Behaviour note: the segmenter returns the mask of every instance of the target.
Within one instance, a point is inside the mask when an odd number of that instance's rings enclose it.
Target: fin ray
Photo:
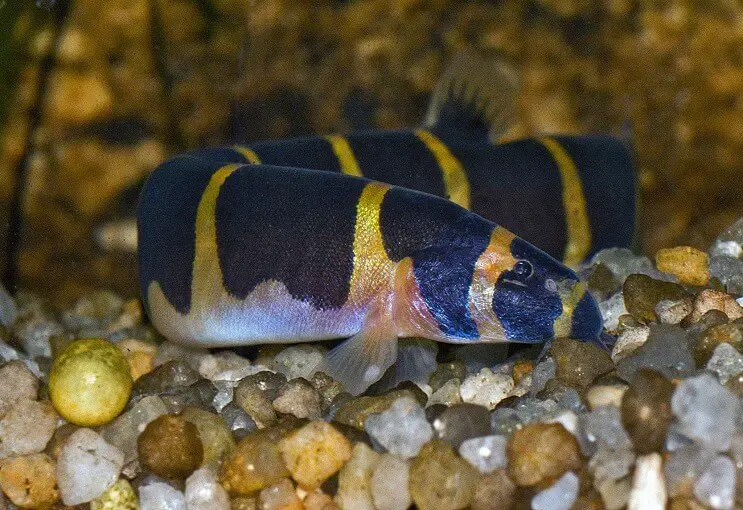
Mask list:
[[[466,51],[456,55],[435,86],[423,126],[439,133],[455,132],[486,136],[494,143],[503,136],[514,122],[518,89],[518,81],[515,71],[502,57],[490,56],[482,56],[472,51]]]

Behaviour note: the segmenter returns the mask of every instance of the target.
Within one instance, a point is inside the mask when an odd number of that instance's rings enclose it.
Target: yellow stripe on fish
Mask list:
[[[426,145],[434,156],[441,170],[448,199],[465,208],[470,210],[470,184],[465,170],[462,164],[442,141],[428,130],[419,129],[414,132]]]
[[[568,265],[573,266],[583,261],[591,249],[591,229],[587,211],[586,201],[579,173],[572,158],[567,153],[563,147],[554,139],[549,137],[541,137],[540,141],[551,153],[557,164],[561,175],[563,191],[562,195],[567,226],[567,240],[563,260]]]
[[[362,177],[362,173],[360,168],[348,141],[343,136],[335,135],[330,135],[325,137],[330,143],[339,163],[342,173]]]

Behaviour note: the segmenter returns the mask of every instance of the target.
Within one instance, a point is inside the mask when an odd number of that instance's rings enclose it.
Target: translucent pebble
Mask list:
[[[628,475],[635,462],[635,454],[629,449],[612,450],[605,448],[601,448],[590,459],[588,465],[589,471],[593,474],[595,481],[612,480],[617,480]]]
[[[732,437],[741,409],[740,401],[728,390],[719,384],[715,377],[709,374],[704,374],[683,380],[677,387],[673,394],[671,401],[672,409],[679,422],[679,432],[694,440],[709,446],[717,451],[726,451],[730,446]]]
[[[217,411],[221,411],[223,408],[234,400],[234,393],[235,387],[234,382],[228,381],[215,381],[214,384],[217,390],[215,395],[212,400],[212,405]]]
[[[517,416],[522,423],[529,423],[537,421],[544,421],[553,416],[561,410],[555,401],[550,399],[542,400],[534,398],[523,398],[518,401],[514,407]]]
[[[713,451],[695,444],[690,444],[681,446],[668,457],[664,465],[664,472],[668,493],[670,497],[674,497],[688,493],[691,486],[698,477],[707,467],[715,456]]]
[[[140,510],[186,510],[187,506],[184,494],[167,483],[159,482],[155,482],[139,487],[139,498]]]
[[[568,510],[573,506],[578,494],[579,484],[579,480],[576,474],[571,471],[569,471],[548,488],[536,494],[531,501],[531,508],[534,510]]]
[[[656,272],[651,261],[648,257],[637,255],[627,248],[610,248],[599,251],[591,259],[591,264],[596,264],[600,263],[607,267],[621,284],[631,274],[648,274],[652,272]]]
[[[731,345],[727,343],[720,343],[715,349],[712,356],[707,363],[707,369],[717,373],[719,380],[723,384],[730,378],[743,372],[743,355]]]
[[[463,441],[459,447],[459,451],[460,455],[476,468],[480,473],[487,474],[492,472],[497,469],[505,467],[507,463],[506,447],[507,441],[507,437],[500,435],[491,435],[487,436],[474,438]]]
[[[619,317],[623,315],[627,314],[622,293],[618,292],[608,299],[599,303],[599,307],[605,328],[609,331],[617,331],[619,324]]]
[[[535,366],[532,372],[532,378],[531,393],[536,394],[544,389],[545,385],[549,380],[554,378],[556,373],[555,360],[550,357],[539,363]]]
[[[186,479],[185,488],[185,499],[188,510],[230,510],[230,501],[227,491],[217,482],[216,475],[210,468],[202,468],[195,471]]]
[[[258,503],[260,510],[299,510],[303,508],[302,502],[298,498],[294,485],[290,480],[285,478],[276,483],[271,486],[265,488],[259,493]]]
[[[632,443],[621,422],[621,412],[616,406],[601,406],[582,416],[580,421],[582,426],[582,439],[586,440],[581,442],[585,453],[593,452],[596,448],[623,449],[628,449],[632,448]]]
[[[638,458],[636,462],[631,491],[629,495],[627,510],[664,510],[666,506],[667,495],[662,470],[662,459],[660,455],[656,453],[652,453]]]
[[[710,258],[727,258],[738,259],[743,252],[743,248],[739,242],[733,241],[721,241],[719,240],[714,242],[709,251]]]
[[[319,346],[308,344],[303,344],[285,348],[275,356],[274,359],[277,370],[285,376],[289,380],[299,378],[310,379],[316,368],[319,363],[324,360],[327,350]]]
[[[106,441],[91,429],[82,428],[72,433],[62,447],[57,460],[57,470],[58,484],[64,505],[72,506],[88,502],[99,496],[117,480],[124,463],[124,454],[117,448]]]
[[[409,473],[409,466],[406,461],[390,454],[382,454],[372,474],[370,489],[374,505],[379,510],[405,510],[410,507],[412,500],[408,489]]]
[[[137,438],[149,423],[169,411],[160,396],[153,396],[144,397],[127,411],[123,413],[112,422],[102,428],[101,434],[104,439],[121,450],[125,457],[125,463],[129,463],[137,457]]]
[[[20,316],[14,325],[13,330],[15,336],[22,347],[24,352],[30,357],[52,357],[52,353],[50,343],[50,337],[64,334],[64,328],[53,318],[41,313],[35,314],[28,316]]]
[[[726,456],[718,455],[711,462],[707,468],[696,481],[693,491],[698,500],[710,508],[717,510],[729,510],[733,508],[735,497],[736,473],[736,469],[732,460]]]
[[[462,383],[460,387],[460,393],[464,402],[471,403],[484,406],[492,410],[499,402],[505,398],[514,387],[514,382],[510,375],[495,373],[488,368],[483,368],[480,372],[475,375],[468,376]]]
[[[743,216],[726,227],[718,236],[715,241],[715,243],[732,241],[738,244],[743,244]]]
[[[494,410],[490,416],[490,424],[492,432],[502,435],[509,436],[524,425],[519,418],[515,410],[507,407],[502,407]]]
[[[404,458],[411,458],[418,455],[422,446],[433,437],[433,429],[426,419],[425,412],[414,398],[403,397],[396,400],[389,409],[381,413],[370,415],[366,420],[364,427],[368,434],[388,451]]]
[[[738,295],[743,294],[743,261],[739,258],[732,258],[728,256],[712,256],[710,259],[710,274],[721,282],[725,286],[726,290],[732,294]],[[740,251],[740,246],[736,242],[737,251]]]
[[[124,302],[121,297],[109,291],[104,290],[88,294],[78,299],[73,308],[66,310],[62,313],[62,321],[66,328],[73,331],[78,331],[104,328],[120,315]]]
[[[628,356],[616,363],[617,376],[627,381],[632,381],[637,371],[644,367],[653,369],[668,377],[675,377],[688,374],[694,369],[695,365],[694,359],[690,348],[686,331],[675,325],[656,324],[651,327],[647,341]]]
[[[464,440],[477,437],[491,434],[490,419],[487,408],[475,404],[461,403],[453,405],[446,409],[433,419],[432,424],[436,438],[446,442],[457,448]]]

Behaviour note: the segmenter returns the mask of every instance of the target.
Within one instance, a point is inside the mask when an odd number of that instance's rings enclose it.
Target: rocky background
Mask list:
[[[96,250],[91,240],[91,227],[118,212],[117,196],[171,154],[200,145],[317,133],[342,132],[363,127],[392,128],[416,125],[423,116],[431,88],[450,56],[465,47],[499,50],[515,62],[522,80],[519,123],[513,134],[613,132],[631,131],[638,151],[644,207],[642,219],[643,250],[651,255],[661,247],[686,243],[706,250],[713,236],[743,211],[743,100],[743,6],[731,1],[552,0],[447,2],[442,0],[317,0],[310,2],[267,0],[73,0],[58,34],[48,25],[49,8],[59,8],[41,0],[36,5],[21,1],[0,2],[0,21],[18,49],[1,72],[0,108],[4,118],[0,141],[0,224],[5,224],[20,162],[26,153],[29,161],[20,278],[21,286],[37,290],[62,307],[90,289],[108,287],[126,295],[136,295],[134,258],[108,256]],[[48,85],[39,103],[35,94],[45,59],[50,70]]]

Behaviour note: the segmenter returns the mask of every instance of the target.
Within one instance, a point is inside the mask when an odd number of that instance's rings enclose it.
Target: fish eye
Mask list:
[[[546,279],[544,286],[547,291],[554,293],[558,291],[558,287],[556,282],[553,279],[549,278],[551,279]]]
[[[519,260],[514,264],[513,271],[515,274],[524,278],[528,278],[532,275],[533,271],[533,266],[529,261],[525,260]]]

